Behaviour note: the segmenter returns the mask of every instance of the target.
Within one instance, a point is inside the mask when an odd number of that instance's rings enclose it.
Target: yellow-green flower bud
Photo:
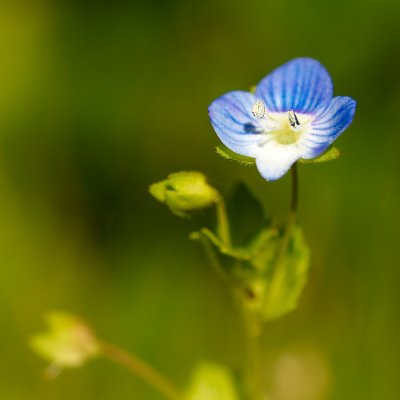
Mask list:
[[[159,201],[166,204],[176,215],[184,217],[189,213],[212,205],[218,200],[219,194],[217,190],[208,184],[206,178],[202,173],[196,172],[177,172],[169,175],[166,180],[156,183],[150,186],[150,193]]]
[[[73,315],[62,312],[51,312],[44,317],[48,327],[47,331],[35,335],[30,339],[30,344],[33,350],[39,355],[51,363],[51,365],[57,368],[69,368],[78,367],[82,365],[89,359],[94,357],[99,354],[100,348],[99,343],[89,327],[82,321]]]

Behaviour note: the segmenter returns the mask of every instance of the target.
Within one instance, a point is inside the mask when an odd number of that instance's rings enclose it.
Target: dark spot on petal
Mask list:
[[[248,123],[244,124],[244,132],[247,133],[252,134],[256,134],[260,133],[259,128],[253,124],[251,123]]]

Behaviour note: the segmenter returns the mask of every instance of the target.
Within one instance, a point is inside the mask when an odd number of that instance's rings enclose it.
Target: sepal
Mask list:
[[[255,158],[248,157],[237,154],[232,151],[224,145],[221,144],[216,147],[216,153],[227,160],[234,161],[242,165],[248,166],[256,164]],[[297,161],[301,164],[315,164],[322,163],[334,160],[340,158],[340,150],[334,146],[330,146],[323,154],[315,158],[311,159],[300,159]]]
[[[299,159],[298,162],[302,164],[313,164],[322,163],[334,160],[339,158],[340,156],[340,151],[337,147],[333,146],[330,146],[324,153],[317,157],[312,159]]]
[[[219,145],[215,147],[217,155],[218,154],[225,159],[237,162],[242,165],[255,165],[255,159],[250,157],[240,155],[234,152],[227,147],[222,144]]]

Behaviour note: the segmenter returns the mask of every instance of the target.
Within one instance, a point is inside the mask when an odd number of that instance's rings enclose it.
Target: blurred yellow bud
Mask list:
[[[48,328],[47,331],[34,335],[30,340],[30,344],[33,350],[39,355],[51,363],[54,368],[69,368],[78,367],[82,365],[89,359],[98,355],[100,350],[100,346],[90,328],[81,320],[75,316],[67,313],[57,311],[49,313],[44,317]]]
[[[192,374],[191,380],[184,400],[238,400],[238,398],[233,377],[230,371],[223,366],[208,362],[201,362],[195,369]]]
[[[152,184],[149,189],[150,193],[159,201],[166,204],[176,215],[183,217],[188,215],[188,213],[210,206],[218,200],[219,196],[218,191],[208,184],[206,178],[202,173],[196,172],[177,172],[169,175],[166,180]]]

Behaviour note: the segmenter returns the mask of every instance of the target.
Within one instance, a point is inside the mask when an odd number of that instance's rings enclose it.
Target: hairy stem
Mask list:
[[[101,348],[103,356],[109,359],[127,369],[134,375],[142,380],[152,387],[169,400],[182,400],[182,396],[177,388],[165,377],[145,362],[133,355],[118,347],[111,344],[102,343]]]

